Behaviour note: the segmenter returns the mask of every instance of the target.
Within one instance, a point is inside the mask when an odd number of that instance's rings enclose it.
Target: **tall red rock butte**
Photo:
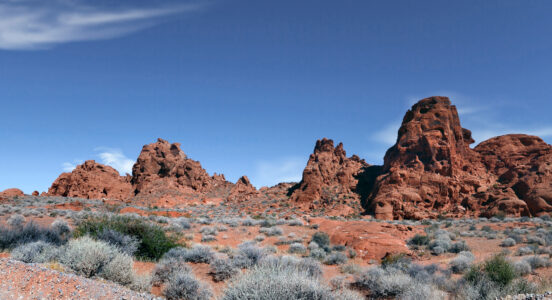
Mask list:
[[[482,143],[475,150],[468,147],[473,141],[470,131],[461,127],[456,107],[445,97],[430,97],[417,102],[406,114],[399,130],[396,144],[389,149],[385,155],[383,169],[366,201],[367,210],[377,218],[386,219],[395,219],[410,218],[417,219],[446,215],[454,217],[467,216],[491,216],[502,212],[512,216],[535,215],[542,213],[550,199],[550,153],[551,146],[526,136],[509,135],[492,139]],[[515,182],[501,182],[502,177],[513,172],[518,176],[525,176],[528,188],[519,188],[524,192],[515,192]],[[538,165],[547,175],[536,175],[540,173],[532,164]],[[528,203],[540,202],[532,206],[539,208],[531,209]],[[533,158],[527,155],[536,151]]]

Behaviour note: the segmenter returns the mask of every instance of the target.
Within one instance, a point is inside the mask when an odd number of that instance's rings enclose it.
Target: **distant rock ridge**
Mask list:
[[[269,188],[256,189],[245,175],[235,183],[228,182],[222,174],[209,175],[199,162],[188,158],[178,144],[161,139],[144,146],[133,168],[132,175],[120,176],[115,169],[89,160],[71,172],[61,174],[48,191],[48,195],[101,199],[108,198],[166,207],[202,200],[202,203],[240,202],[253,201],[255,206],[285,204],[305,212],[312,211],[323,212],[329,215],[347,215],[369,214],[379,219],[416,219],[445,217],[472,217],[502,214],[514,216],[535,216],[552,213],[552,147],[538,137],[520,134],[505,135],[489,139],[472,149],[469,144],[474,143],[470,130],[462,128],[456,108],[447,97],[435,96],[420,100],[407,111],[398,132],[396,143],[386,152],[383,166],[371,166],[354,154],[348,158],[341,142],[335,147],[333,140],[325,138],[318,140],[308,160],[299,183],[282,183]]]
[[[237,185],[226,181],[224,175],[215,174],[210,177],[200,163],[187,157],[180,147],[179,143],[171,143],[160,138],[156,142],[144,146],[132,170],[132,175],[122,176],[113,168],[90,160],[78,166],[71,172],[61,174],[52,185],[48,191],[48,195],[94,199],[111,199],[139,201],[145,203],[153,203],[157,206],[168,206],[208,197],[226,197],[230,195],[232,200],[248,199],[257,194],[256,189],[251,185],[246,177],[239,178]]]

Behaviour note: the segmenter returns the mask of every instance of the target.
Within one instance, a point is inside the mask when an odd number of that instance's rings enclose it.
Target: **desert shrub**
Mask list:
[[[108,264],[114,257],[116,253],[116,250],[106,243],[102,241],[97,241],[87,236],[69,241],[64,252],[60,258],[61,263],[70,268],[78,274],[87,277],[91,277],[100,273],[106,264]]]
[[[503,240],[500,245],[503,247],[511,247],[516,245],[516,241],[512,238],[507,238]]]
[[[381,264],[382,268],[392,268],[403,269],[403,270],[409,267],[411,263],[411,260],[403,253],[398,253],[394,254],[387,255],[381,260]]]
[[[232,262],[236,267],[241,268],[249,268],[257,264],[262,258],[266,256],[266,251],[262,248],[258,247],[251,243],[243,243],[238,246],[238,253],[232,257]]]
[[[279,227],[267,227],[263,228],[260,228],[258,232],[263,233],[268,236],[278,236],[283,234],[283,230]]]
[[[32,242],[39,241],[43,241],[50,244],[57,245],[63,244],[67,241],[67,237],[59,234],[51,228],[47,227],[40,227],[31,221],[23,226],[17,227],[8,227],[0,226],[0,249],[12,249],[18,246]]]
[[[71,233],[71,229],[70,227],[66,221],[62,219],[56,219],[50,226],[51,229],[59,235],[62,236],[69,237],[67,236]]]
[[[241,224],[243,225],[241,226],[254,226],[256,223],[256,221],[249,217],[244,219],[243,219]]]
[[[310,250],[309,256],[314,259],[321,260],[325,259],[327,255],[326,251],[320,248],[315,248]]]
[[[268,267],[275,269],[282,269],[291,270],[304,273],[306,276],[314,278],[320,278],[322,275],[322,268],[319,262],[309,258],[303,259],[292,256],[267,256],[262,259],[259,263],[264,267],[270,266]]]
[[[427,235],[416,234],[415,236],[411,238],[408,242],[408,244],[418,246],[422,246],[427,245],[429,244],[430,240],[429,236]]]
[[[491,281],[503,287],[509,284],[517,276],[514,267],[505,257],[500,255],[496,255],[479,266],[474,266],[466,273],[464,277],[467,281],[472,282],[483,280],[487,278]]]
[[[370,292],[371,297],[396,297],[401,295],[413,282],[412,278],[408,275],[396,269],[391,268],[386,270],[378,267],[373,267],[355,276],[353,285],[361,290]]]
[[[262,227],[266,227],[264,228],[272,227],[277,225],[276,220],[272,219],[264,219],[260,221],[259,224]]]
[[[519,276],[524,276],[530,273],[531,273],[532,269],[531,265],[526,261],[525,260],[521,260],[514,263],[513,262],[513,266],[517,274],[521,275]]]
[[[321,231],[314,233],[311,239],[311,242],[315,242],[319,247],[327,251],[329,250],[330,244],[330,239],[328,234],[324,232],[319,232]]]
[[[154,271],[153,270],[152,283],[155,285],[159,285],[168,282],[169,279],[177,274],[184,273],[188,273],[192,272],[192,270],[185,261],[174,257],[164,257],[156,264]]]
[[[289,247],[288,251],[289,253],[298,254],[305,254],[307,251],[307,249],[303,244],[299,243],[292,243]]]
[[[474,257],[472,253],[463,251],[465,252],[460,252],[455,258],[450,261],[449,265],[452,272],[456,274],[460,274],[463,273],[470,268],[470,266],[474,259]]]
[[[331,251],[336,251],[341,252],[345,250],[346,248],[346,246],[342,245],[334,245],[331,247]]]
[[[200,263],[210,263],[211,261],[214,257],[214,253],[212,249],[208,246],[197,244],[199,245],[194,245],[192,248],[187,250],[184,254],[182,258],[183,260],[187,262]]]
[[[57,260],[60,254],[60,250],[57,246],[47,243],[43,241],[38,241],[20,245],[11,251],[11,258],[27,263],[44,263]]]
[[[301,259],[286,257],[288,258],[279,258],[271,257],[264,260],[250,271],[242,274],[231,281],[221,298],[223,300],[262,299],[280,299],[284,300],[301,299],[326,300],[334,299],[347,300],[358,300],[363,299],[357,294],[349,291],[339,290],[333,292],[329,287],[322,284],[317,277],[312,276],[302,268],[297,266],[294,262]]]
[[[536,255],[524,259],[524,261],[528,263],[531,266],[532,270],[539,269],[537,268],[542,268],[550,266],[550,262],[549,259],[546,258],[541,256],[536,256]]]
[[[179,273],[172,277],[171,277],[166,287],[164,288],[163,293],[166,298],[170,300],[175,299],[198,300],[208,300],[212,298],[213,294],[211,288],[207,285],[202,283],[198,280],[190,273]]]
[[[442,235],[437,235],[435,239],[430,242],[428,246],[430,250],[433,254],[438,255],[446,252],[450,249],[451,245],[451,240],[449,236],[448,235],[440,234]]]
[[[132,282],[129,286],[130,289],[140,292],[150,292],[152,283],[152,277],[148,274],[144,275],[135,275]]]
[[[264,240],[265,240],[266,237],[265,236],[260,234],[261,235],[257,235],[254,239],[256,239],[254,240],[260,242]]]
[[[106,242],[113,246],[117,247],[120,251],[127,254],[132,256],[137,251],[139,242],[135,237],[129,236],[117,231],[108,228],[104,228],[99,234],[98,232],[97,238]]]
[[[189,219],[184,217],[180,217],[172,220],[179,226],[183,229],[189,229],[191,228],[191,224]]]
[[[455,253],[459,253],[463,251],[469,251],[470,249],[466,242],[462,240],[454,243],[452,243],[452,244],[448,250],[448,252]]]
[[[521,247],[516,251],[516,255],[520,256],[529,255],[534,253],[534,250],[530,247]]]
[[[210,264],[210,269],[209,274],[213,277],[214,281],[224,281],[232,277],[238,273],[238,269],[227,259],[223,259],[219,258],[213,260]]]
[[[346,255],[340,252],[334,252],[336,253],[332,253],[327,256],[324,261],[324,264],[329,265],[340,265],[346,263],[348,259]]]
[[[202,226],[200,229],[200,233],[204,234],[205,235],[217,235],[218,233],[217,229],[214,227],[206,226]]]
[[[202,235],[201,240],[201,242],[210,242],[215,241],[217,240],[216,236],[212,235],[208,235],[208,234],[206,235]]]
[[[108,280],[124,285],[129,285],[134,281],[133,261],[132,256],[125,253],[116,253],[113,257],[102,269],[100,276]]]
[[[122,215],[120,216],[113,216],[93,217],[82,220],[75,230],[75,236],[80,237],[85,235],[89,235],[93,237],[98,237],[104,230],[109,229],[134,238],[139,242],[136,254],[137,258],[158,260],[165,253],[172,248],[177,247],[176,238],[167,236],[163,230],[163,228],[158,225],[144,221],[140,218]]]
[[[361,272],[362,270],[362,269],[359,265],[352,263],[348,263],[350,264],[347,264],[340,266],[340,270],[342,273],[351,274],[357,274]]]
[[[287,225],[292,226],[302,226],[305,224],[299,219],[291,219],[287,221]]]
[[[527,243],[531,244],[546,245],[546,241],[542,238],[537,236],[532,235],[527,237]]]
[[[23,215],[17,214],[12,214],[7,220],[7,224],[12,227],[16,228],[20,228],[21,227],[25,224],[26,220],[26,219]]]

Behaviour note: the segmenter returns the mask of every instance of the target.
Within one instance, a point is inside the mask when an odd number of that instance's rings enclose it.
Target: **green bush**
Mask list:
[[[421,246],[429,244],[430,239],[429,236],[425,235],[417,234],[411,239],[410,239],[408,243],[412,245]]]
[[[477,282],[482,280],[486,277],[493,282],[498,284],[502,286],[506,286],[511,282],[517,277],[516,272],[514,267],[504,256],[500,255],[496,255],[482,264],[478,266],[472,266],[466,274],[464,278],[469,282]]]
[[[315,232],[312,237],[311,242],[314,242],[324,249],[329,249],[330,243],[330,239],[327,233],[323,232]]]
[[[96,238],[106,230],[112,230],[137,239],[139,243],[135,256],[139,258],[157,260],[172,248],[179,246],[175,237],[167,236],[162,227],[152,223],[146,222],[138,218],[127,216],[113,216],[111,217],[102,217],[92,218],[81,221],[75,231],[75,236],[78,237],[89,235]]]

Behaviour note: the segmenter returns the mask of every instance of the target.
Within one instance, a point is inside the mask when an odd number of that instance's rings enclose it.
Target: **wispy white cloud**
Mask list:
[[[135,161],[125,156],[120,149],[103,147],[99,147],[94,150],[99,151],[98,155],[102,164],[108,165],[114,168],[119,171],[119,173],[123,175],[127,173],[132,173],[132,168],[135,162]]]
[[[401,123],[401,121],[395,121],[397,122],[393,122],[378,130],[370,137],[371,140],[387,145],[391,146],[391,145],[395,144],[397,137],[398,131],[400,127]]]
[[[271,186],[281,182],[297,182],[301,180],[303,170],[306,164],[306,157],[288,157],[275,160],[267,161],[258,161],[255,175],[251,177],[251,181],[258,187],[265,186]]]
[[[66,162],[62,163],[62,168],[64,172],[70,172],[75,169],[77,165],[81,164],[84,162],[81,160],[74,160],[70,162]]]
[[[71,0],[53,0],[49,1],[39,0],[0,0],[0,49],[11,50],[24,49],[28,50],[49,48],[58,44],[70,42],[106,39],[118,37],[155,25],[161,18],[169,15],[195,11],[201,9],[203,5],[193,4],[184,4],[160,7],[150,7],[146,8],[126,7],[109,8],[92,6],[95,1]]]

